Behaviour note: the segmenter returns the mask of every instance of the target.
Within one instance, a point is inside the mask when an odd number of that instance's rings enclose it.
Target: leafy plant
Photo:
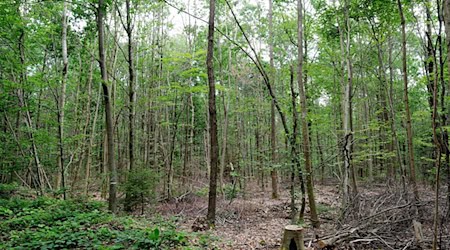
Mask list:
[[[9,198],[18,188],[18,187],[17,183],[13,183],[7,184],[0,183],[0,198]]]
[[[175,231],[175,227],[169,220],[160,225],[146,221],[137,221],[129,217],[116,217],[105,210],[104,203],[79,200],[71,200],[63,201],[44,197],[40,197],[33,201],[15,198],[8,200],[0,199],[0,249],[71,249],[75,248],[90,249],[171,249],[188,244],[187,237],[184,233]]]
[[[130,208],[134,205],[140,204],[143,205],[147,199],[151,199],[155,197],[155,189],[157,182],[158,178],[156,173],[150,169],[146,168],[136,168],[129,173],[127,181],[124,186],[125,191],[127,195],[126,203],[126,207]]]

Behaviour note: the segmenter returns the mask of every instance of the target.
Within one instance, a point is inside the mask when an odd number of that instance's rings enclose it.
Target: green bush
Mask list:
[[[236,186],[232,184],[226,184],[223,189],[226,199],[232,199],[236,198],[240,191],[240,190],[236,184]]]
[[[129,173],[126,183],[124,185],[124,190],[127,195],[125,202],[126,208],[130,209],[131,207],[136,205],[145,203],[146,200],[155,198],[155,189],[157,182],[158,178],[156,173],[150,169],[146,168],[137,168]]]

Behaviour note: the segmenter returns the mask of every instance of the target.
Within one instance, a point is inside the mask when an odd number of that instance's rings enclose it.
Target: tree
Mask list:
[[[214,65],[213,58],[214,48],[215,6],[215,0],[210,0],[209,12],[208,33],[207,59],[206,62],[207,66],[208,84],[209,88],[208,97],[209,119],[210,159],[210,179],[209,188],[208,205],[207,220],[210,225],[214,226],[215,222],[216,212],[217,180],[218,159],[219,155],[218,147],[217,132],[216,103],[215,92],[216,94],[214,74]]]
[[[63,1],[62,24],[62,59],[63,66],[62,73],[61,90],[58,103],[58,124],[59,146],[59,152],[58,163],[61,173],[61,187],[63,191],[63,199],[66,199],[65,171],[64,158],[64,118],[65,114],[64,110],[65,106],[66,91],[66,87],[68,68],[67,42],[67,5],[66,1]]]
[[[447,39],[446,43],[447,53],[447,58],[450,58],[450,6],[450,0],[445,0],[443,4],[443,11],[444,9],[443,17],[445,25],[445,32]],[[447,189],[448,187],[447,194],[447,203],[450,204],[450,164],[448,165],[447,166]],[[447,211],[447,218],[450,218],[450,207]],[[448,69],[447,69],[450,76],[450,63],[447,63]],[[450,90],[450,80],[447,85],[447,89]],[[445,144],[448,146],[448,140]],[[450,112],[450,109],[448,109],[447,112]],[[446,161],[448,160],[447,158]],[[448,148],[447,149],[448,152]]]
[[[303,79],[303,9],[302,0],[297,0],[298,26],[298,34],[297,41],[298,47],[298,61],[297,76],[300,99],[301,109],[301,116],[303,145],[303,149],[305,161],[306,177],[306,185],[308,194],[308,198],[311,215],[311,220],[314,228],[318,228],[320,224],[317,213],[314,195],[313,184],[313,177],[311,160],[311,156],[310,137],[308,125],[308,110],[304,84]]]
[[[402,39],[402,71],[404,87],[404,102],[406,115],[405,119],[407,134],[408,155],[410,175],[410,184],[412,187],[414,195],[414,198],[417,202],[419,199],[418,189],[417,187],[415,170],[414,155],[413,140],[413,136],[411,122],[411,117],[409,104],[408,93],[408,82],[407,63],[406,32],[406,24],[401,0],[397,0],[398,8],[401,21]]]
[[[278,174],[275,168],[276,160],[276,128],[275,105],[273,101],[271,103],[271,115],[270,119],[271,127],[271,138],[270,136],[271,149],[272,167],[271,171],[272,193],[272,198],[276,200],[279,196],[278,191]],[[275,72],[274,64],[273,45],[273,0],[269,0],[269,44],[270,76],[272,81],[275,82],[274,78]]]
[[[116,195],[117,181],[117,171],[115,163],[114,148],[114,128],[111,99],[110,94],[108,83],[108,75],[106,65],[106,60],[104,44],[104,18],[106,7],[104,0],[99,0],[97,8],[97,19],[98,39],[99,59],[99,63],[101,74],[102,87],[103,91],[103,96],[106,120],[105,118],[106,127],[107,147],[107,161],[109,172],[109,208],[114,214],[117,210],[117,199]]]
[[[133,38],[133,28],[131,12],[131,0],[126,0],[125,4],[126,6],[126,24],[124,28],[127,34],[128,40],[128,66],[129,102],[128,118],[129,132],[128,150],[129,160],[129,171],[131,172],[134,168],[135,162],[134,141],[135,133],[134,129],[135,119],[135,74],[133,54],[134,53]],[[126,210],[130,210],[132,208],[128,206],[129,202],[126,202]],[[127,196],[128,199],[128,193]]]

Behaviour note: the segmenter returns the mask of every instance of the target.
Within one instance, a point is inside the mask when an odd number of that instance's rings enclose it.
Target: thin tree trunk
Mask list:
[[[346,131],[346,135],[347,141],[346,146],[349,148],[344,150],[349,154],[345,157],[348,161],[349,172],[351,184],[352,194],[352,198],[356,197],[358,193],[356,179],[356,175],[353,164],[352,160],[353,154],[353,123],[352,100],[353,92],[352,94],[353,82],[353,68],[351,60],[350,47],[351,40],[350,33],[349,3],[348,0],[344,3],[346,4],[345,11],[347,30],[346,52],[347,72],[348,81],[346,85],[345,93],[345,97],[344,97],[346,104],[344,104],[344,117],[346,117],[346,112],[348,112],[347,116],[348,124],[347,131],[345,127],[343,131]]]
[[[320,223],[318,217],[314,195],[313,184],[313,177],[311,157],[310,137],[309,133],[308,120],[308,112],[306,96],[305,91],[305,87],[303,81],[303,9],[302,0],[297,0],[298,26],[298,66],[297,70],[298,78],[297,76],[300,99],[301,107],[302,138],[303,136],[303,151],[305,160],[306,178],[306,185],[311,216],[312,224],[314,228],[320,228]]]
[[[219,176],[220,182],[220,188],[223,193],[224,183],[224,172],[226,165],[227,146],[228,128],[228,105],[225,100],[225,92],[222,96],[223,110],[224,122],[223,122],[222,143],[221,153],[220,166],[220,172]]]
[[[210,128],[209,132],[210,136],[210,146],[211,144],[210,153],[211,157],[210,162],[211,167],[210,176],[209,190],[208,207],[207,219],[209,224],[213,226],[215,224],[216,210],[217,177],[218,157],[217,125],[216,116],[216,103],[215,92],[214,69],[213,55],[214,47],[214,29],[215,21],[214,23],[215,13],[215,0],[210,0],[209,14],[208,35],[207,60],[206,62],[207,66],[207,71],[209,87],[209,120]]]
[[[115,213],[117,210],[117,199],[116,195],[117,179],[117,171],[115,163],[114,150],[114,126],[113,122],[112,107],[109,90],[108,81],[108,77],[106,65],[106,60],[104,44],[104,14],[105,9],[104,0],[98,0],[97,19],[98,36],[99,50],[99,62],[102,80],[103,96],[105,108],[106,123],[107,145],[107,156],[109,172],[110,181],[109,186],[109,210]]]
[[[135,78],[134,63],[133,54],[134,50],[133,45],[133,29],[131,13],[131,6],[130,0],[126,0],[125,4],[126,6],[126,27],[124,27],[126,31],[128,39],[128,63],[129,85],[129,111],[128,115],[129,135],[128,147],[129,163],[129,172],[133,171],[135,162],[134,149],[134,138],[135,108]],[[131,203],[130,199],[132,194],[127,193],[126,196],[125,211],[131,211]]]
[[[271,148],[271,155],[272,165],[271,172],[272,194],[272,199],[279,199],[278,190],[278,174],[275,166],[277,161],[276,156],[276,130],[275,109],[275,105],[272,99],[271,104],[271,114],[270,118],[271,124],[270,144]],[[270,77],[273,83],[275,80],[274,56],[273,53],[273,0],[269,0],[269,47],[270,69]]]
[[[401,19],[402,35],[402,70],[404,86],[404,97],[406,117],[406,121],[407,139],[409,164],[410,176],[410,184],[412,187],[414,195],[414,198],[417,202],[419,199],[419,195],[416,181],[415,168],[414,157],[413,138],[411,122],[411,116],[409,107],[408,90],[407,60],[406,47],[406,27],[405,18],[403,13],[403,9],[401,0],[397,0],[398,7],[399,13]]]
[[[67,10],[67,2],[63,1],[62,26],[62,52],[63,64],[62,73],[61,92],[59,97],[58,114],[58,121],[59,149],[58,162],[59,168],[61,172],[61,188],[63,191],[63,199],[66,199],[65,181],[64,144],[64,122],[65,114],[64,110],[65,106],[66,86],[68,69],[67,39],[67,18],[66,14]]]
[[[135,113],[135,75],[133,54],[134,50],[133,45],[133,34],[132,36],[133,30],[132,19],[130,11],[131,11],[130,0],[126,0],[126,16],[127,16],[126,20],[127,24],[126,30],[128,38],[128,56],[129,90],[129,145],[128,149],[129,153],[129,169],[133,170],[135,162],[134,157],[134,129],[135,117],[134,119]]]
[[[305,189],[299,156],[297,138],[299,133],[298,130],[298,114],[296,106],[297,106],[296,94],[294,88],[294,70],[292,64],[290,67],[290,81],[291,103],[292,107],[293,131],[289,138],[291,147],[290,151],[291,161],[290,195],[291,221],[292,224],[297,224],[298,222],[303,220],[306,203],[306,198]],[[299,220],[296,219],[297,213],[297,209],[295,203],[295,173],[297,169],[299,171],[299,175],[301,194],[302,199],[301,206],[299,214]]]
[[[433,90],[432,121],[433,139],[435,147],[436,153],[435,163],[434,166],[436,170],[435,179],[435,201],[433,227],[433,231],[434,233],[432,249],[434,250],[438,249],[438,235],[439,213],[439,197],[440,181],[441,159],[441,149],[440,140],[437,133],[437,125],[438,127],[437,120],[438,116],[437,109],[438,103],[437,105],[438,81],[438,72],[439,71],[435,70],[433,80]],[[436,66],[436,56],[433,52],[432,59]]]
[[[444,0],[444,7],[443,5],[444,12],[443,19],[444,19],[446,39],[447,57],[447,61],[449,57],[450,59],[450,0]],[[446,168],[447,178],[447,203],[448,205],[446,217],[450,219],[450,164],[447,164],[447,170]],[[447,63],[448,69],[447,68],[449,75],[450,73],[450,63]],[[447,107],[447,116],[450,116],[450,108]],[[450,90],[450,80],[446,88]],[[448,161],[448,153],[446,156],[446,164]]]

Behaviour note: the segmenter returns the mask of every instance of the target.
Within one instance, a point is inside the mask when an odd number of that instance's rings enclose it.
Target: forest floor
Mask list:
[[[306,205],[305,244],[312,249],[319,249],[319,244],[324,244],[330,249],[431,249],[433,221],[434,196],[432,188],[420,187],[421,200],[417,207],[407,202],[400,192],[393,192],[384,185],[360,186],[358,206],[343,216],[340,209],[341,200],[338,185],[335,183],[326,185],[316,185],[316,201],[321,224],[321,228],[314,231],[309,222],[309,209]],[[204,249],[280,249],[284,226],[290,224],[289,214],[290,210],[289,192],[286,188],[282,190],[280,199],[271,199],[269,187],[264,193],[260,187],[254,186],[247,191],[247,195],[240,195],[231,201],[223,198],[218,199],[216,227],[212,230],[208,230],[200,233],[203,237],[198,237],[193,241],[204,240]],[[185,231],[197,231],[202,218],[206,216],[207,198],[189,192],[179,198],[159,204],[155,211],[163,216],[178,218],[178,229]],[[441,244],[441,249],[450,249],[450,223],[441,219],[441,229],[439,237]],[[414,233],[413,220],[418,220],[420,233]],[[447,204],[443,198],[441,204],[441,214],[447,211]],[[325,239],[320,242],[316,239]],[[417,238],[421,238],[420,243]],[[447,193],[443,190],[442,194]]]

